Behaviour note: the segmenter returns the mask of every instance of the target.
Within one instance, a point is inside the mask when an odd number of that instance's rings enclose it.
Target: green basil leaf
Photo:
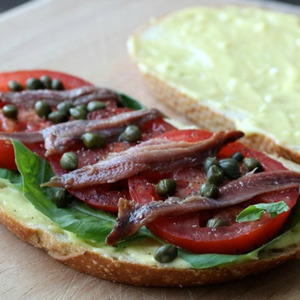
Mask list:
[[[197,254],[188,252],[184,250],[180,249],[178,253],[179,256],[186,261],[190,263],[193,268],[201,269],[205,269],[213,267],[231,265],[229,264],[237,263],[245,261],[257,260],[258,259],[258,255],[256,252],[252,252],[248,254],[240,255],[215,254]]]
[[[79,237],[93,240],[97,242],[104,242],[107,235],[113,227],[115,222],[115,217],[111,214],[92,209],[83,203],[76,202],[69,208],[57,208],[52,199],[57,189],[53,188],[41,188],[40,184],[49,180],[54,174],[49,164],[43,159],[34,154],[22,144],[17,141],[13,141],[15,152],[16,162],[23,179],[23,188],[24,196],[33,204],[35,208],[41,212],[64,229],[74,233]]]
[[[236,218],[236,222],[243,222],[259,220],[264,212],[264,210],[268,212],[271,218],[272,218],[280,214],[289,210],[289,208],[287,204],[283,201],[278,201],[280,202],[272,203],[262,203],[249,206],[242,211]]]
[[[120,95],[122,104],[126,107],[134,110],[138,110],[146,108],[145,106],[140,103],[140,102],[135,99],[132,98],[125,94],[121,93],[118,95]]]
[[[22,182],[22,178],[20,174],[16,171],[0,168],[0,178],[7,179],[10,183],[21,186]]]

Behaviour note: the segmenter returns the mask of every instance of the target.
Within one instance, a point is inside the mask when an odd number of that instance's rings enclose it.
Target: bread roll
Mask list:
[[[154,19],[134,33],[128,41],[129,53],[144,78],[147,85],[154,96],[178,112],[187,116],[201,127],[209,130],[236,129],[246,132],[245,143],[260,150],[278,154],[299,163],[300,159],[300,87],[300,27],[298,17],[258,8],[230,7],[220,7],[194,7],[175,12],[158,19]]]

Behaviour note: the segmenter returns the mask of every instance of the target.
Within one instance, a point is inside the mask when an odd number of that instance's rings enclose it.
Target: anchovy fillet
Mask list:
[[[189,142],[181,141],[177,142],[171,141],[166,138],[156,138],[143,142],[120,153],[111,156],[106,160],[101,161],[93,165],[89,165],[65,174],[59,177],[54,177],[48,182],[43,184],[43,186],[70,188],[78,189],[90,186],[106,183],[112,183],[132,176],[138,173],[146,170],[159,171],[171,171],[186,167],[190,167],[198,165],[207,157],[215,154],[225,145],[238,139],[244,135],[239,131],[232,131],[230,132],[220,132],[215,134],[210,138],[202,141],[194,142]]]
[[[154,201],[143,205],[121,198],[119,201],[119,208],[118,219],[113,229],[106,239],[107,244],[112,245],[121,240],[122,240],[138,231],[143,226],[151,222],[160,217],[167,216],[176,216],[204,210],[208,210],[222,208],[238,204],[249,200],[258,195],[265,193],[292,188],[299,187],[300,183],[300,173],[285,171],[278,171],[258,173],[251,173],[229,183],[220,188],[220,195],[217,200],[209,198],[202,197],[198,195],[189,196],[185,199],[181,199],[176,197],[170,197],[164,201]]]
[[[71,101],[75,105],[85,104],[93,100],[99,100],[103,101],[113,99],[120,102],[119,95],[115,92],[108,89],[91,86],[84,86],[78,88],[67,90],[62,91],[46,90],[26,90],[19,92],[0,92],[0,103],[7,103],[14,104],[26,108],[32,108],[37,101],[42,100],[46,100],[51,106],[55,106],[60,103],[66,101]]]
[[[77,140],[81,138],[82,134],[88,132],[92,132],[100,134],[108,138],[118,135],[123,131],[127,125],[132,124],[139,126],[151,120],[155,119],[162,115],[157,109],[141,109],[143,110],[132,111],[119,114],[108,118],[96,120],[77,120],[53,125],[38,132],[18,132],[8,133],[4,132],[0,133],[0,139],[12,138],[28,144],[38,142],[45,142],[46,156],[54,154],[62,153],[73,145]]]

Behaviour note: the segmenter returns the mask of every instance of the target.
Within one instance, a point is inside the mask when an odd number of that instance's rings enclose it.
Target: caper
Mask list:
[[[40,100],[35,103],[35,110],[39,117],[46,119],[51,112],[52,110],[48,102],[44,100]]]
[[[174,260],[178,255],[178,249],[176,246],[168,244],[165,244],[157,249],[154,255],[154,259],[159,262],[162,263],[168,263]]]
[[[131,142],[135,142],[139,140],[141,137],[141,133],[140,128],[134,125],[129,125],[129,127],[128,125],[122,134],[121,133],[120,139],[123,141]]]
[[[243,154],[239,152],[236,152],[230,157],[238,161],[239,162],[240,162],[244,159],[244,155]]]
[[[208,220],[206,226],[208,227],[215,228],[219,227],[224,226],[227,224],[224,221],[217,217],[213,217],[215,218],[212,218]]]
[[[208,170],[207,173],[207,181],[217,186],[221,184],[224,178],[224,174],[221,168],[216,165],[212,165]]]
[[[78,164],[78,158],[75,152],[65,152],[62,156],[60,160],[60,164],[63,169],[68,170],[73,170],[77,168]]]
[[[156,192],[161,196],[169,196],[173,195],[176,191],[176,187],[177,185],[175,180],[171,179],[161,179],[157,184],[155,188],[156,188]]]
[[[232,158],[226,158],[228,159],[223,159],[219,161],[219,165],[223,171],[226,176],[231,179],[236,179],[240,177],[241,175],[240,168],[237,160]]]
[[[207,173],[207,172],[212,165],[216,165],[218,166],[219,164],[216,158],[217,157],[210,157],[206,158],[206,159],[203,164],[204,171]]]
[[[40,77],[40,81],[41,81],[45,89],[51,89],[51,85],[52,81],[50,77],[51,76],[45,75],[44,75]]]
[[[77,120],[80,119],[86,119],[87,117],[87,113],[85,109],[77,107],[73,108],[69,108],[71,109],[69,110],[70,114],[73,118]]]
[[[16,118],[18,114],[18,110],[16,106],[12,104],[8,104],[4,106],[3,107],[3,112],[4,116],[11,119],[15,119]]]
[[[53,199],[53,201],[57,207],[62,208],[63,208],[67,207],[70,202],[70,200],[68,196],[66,191],[62,189],[58,189],[54,194]]]
[[[87,109],[85,105],[84,104],[80,104],[75,107],[77,109],[81,109],[87,111]]]
[[[98,110],[103,109],[107,106],[106,105],[104,102],[100,101],[92,101],[88,103],[87,107],[87,111],[90,112]]]
[[[55,79],[52,80],[51,84],[51,88],[54,90],[64,90],[64,88],[63,84],[60,80],[55,78]]]
[[[85,146],[89,149],[104,147],[106,144],[106,139],[105,137],[95,133],[86,133],[81,136],[82,140]]]
[[[22,85],[18,82],[14,80],[12,80],[8,82],[8,87],[10,91],[19,91],[23,90],[23,89]]]
[[[202,183],[200,190],[200,195],[204,197],[211,198],[217,198],[219,194],[219,190],[217,186],[211,183],[207,182],[203,184]]]
[[[66,113],[67,114],[69,114],[69,110],[73,107],[73,103],[70,101],[65,101],[63,102],[62,102],[57,105],[57,109],[60,111],[62,111]]]
[[[263,171],[263,167],[261,163],[257,160],[255,158],[251,158],[247,157],[243,159],[243,164],[248,171],[253,171],[255,168],[255,172],[261,172]]]
[[[29,78],[26,82],[26,88],[30,90],[34,90],[43,89],[44,87],[43,83],[38,79],[36,78]]]
[[[56,124],[68,121],[68,115],[65,113],[61,111],[53,111],[55,112],[51,112],[48,116],[48,119],[54,123]]]

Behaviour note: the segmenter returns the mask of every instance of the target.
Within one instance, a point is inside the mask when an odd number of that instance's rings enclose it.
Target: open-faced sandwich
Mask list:
[[[45,250],[54,258],[80,271],[109,280],[137,285],[158,286],[190,286],[225,282],[264,271],[297,256],[300,243],[300,206],[297,202],[300,182],[300,173],[289,170],[280,162],[237,141],[244,134],[240,131],[219,131],[215,133],[199,129],[180,129],[179,125],[165,118],[158,110],[145,108],[137,101],[121,93],[96,87],[78,78],[61,73],[46,71],[22,71],[0,74],[1,128],[0,139],[0,220],[10,230],[22,239]]]

